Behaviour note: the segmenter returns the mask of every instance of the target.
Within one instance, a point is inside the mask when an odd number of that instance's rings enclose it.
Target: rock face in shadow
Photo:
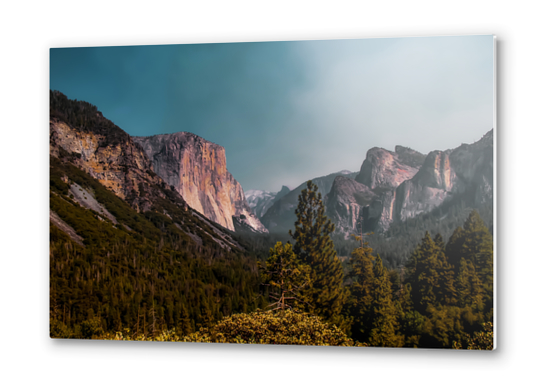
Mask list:
[[[356,223],[361,216],[363,207],[368,205],[376,198],[376,194],[371,191],[367,186],[352,179],[341,176],[337,176],[330,191],[325,200],[326,210],[326,214],[334,223],[337,231],[346,234],[353,233],[353,229],[356,228]]]
[[[199,212],[209,219],[231,230],[235,230],[233,221],[235,216],[238,222],[246,225],[256,232],[267,232],[267,230],[253,213],[245,198],[242,187],[227,170],[225,149],[221,146],[208,141],[194,134],[187,132],[179,132],[173,134],[157,135],[149,137],[133,137],[133,141],[140,144],[152,162],[154,170],[166,183],[174,187],[192,208]]]
[[[306,189],[307,183],[305,182],[279,199],[275,199],[273,204],[262,217],[261,221],[271,233],[288,233],[289,229],[294,229],[296,219],[295,210],[298,204],[298,197],[303,189]],[[322,199],[329,193],[337,176],[354,179],[358,174],[344,170],[343,171],[312,179],[312,181],[318,188],[318,192],[321,193]]]

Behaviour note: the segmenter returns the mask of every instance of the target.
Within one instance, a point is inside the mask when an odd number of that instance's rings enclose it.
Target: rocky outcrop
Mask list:
[[[402,221],[419,215],[428,212],[442,204],[452,193],[464,192],[464,185],[457,177],[451,166],[448,152],[436,151],[432,151],[427,157],[420,171],[410,180],[405,181],[397,188],[393,211],[394,211],[393,219]]]
[[[493,202],[493,131],[491,130],[479,141],[470,145],[464,144],[453,150],[431,152],[426,158],[422,166],[415,176],[408,180],[403,181],[395,190],[387,191],[372,202],[366,211],[366,221],[371,222],[372,230],[386,231],[392,221],[402,221],[430,211],[455,197],[467,202],[469,206],[476,207]]]
[[[152,164],[140,146],[134,143],[127,134],[121,137],[123,138],[112,143],[109,136],[88,130],[77,129],[65,122],[54,117],[50,121],[50,155],[57,157],[69,157],[70,161],[88,173],[102,184],[139,211],[146,211],[153,205],[152,197],[156,195],[165,196],[151,185],[161,184],[162,180],[152,171]]]
[[[267,232],[267,230],[252,212],[246,200],[242,187],[227,170],[225,149],[194,134],[187,132],[179,132],[172,134],[157,135],[149,137],[133,137],[134,141],[141,145],[143,149],[152,162],[154,170],[167,184],[173,186],[183,197],[190,207],[201,213],[209,219],[231,230],[235,230],[233,219],[250,226],[255,232]]]
[[[463,144],[459,147],[453,150],[450,155],[450,163],[456,174],[458,179],[462,181],[466,188],[470,185],[473,195],[474,203],[478,205],[493,202],[493,171],[494,167],[493,154],[493,129],[483,136],[481,140],[471,145]]]
[[[388,190],[396,188],[403,182],[412,178],[418,171],[423,162],[425,155],[405,147],[397,146],[395,153],[382,148],[373,148],[368,151],[365,159],[362,164],[359,174],[356,178],[357,182],[364,184],[373,190]]]
[[[356,223],[362,215],[363,207],[367,206],[377,197],[367,186],[352,179],[341,176],[337,176],[330,191],[326,196],[325,201],[327,215],[334,223],[337,232],[341,232],[347,235],[353,233],[353,229],[356,228]]]
[[[408,148],[396,146],[395,153],[378,147],[368,151],[367,156],[355,181],[348,181],[337,177],[334,186],[326,198],[326,213],[336,225],[336,231],[346,234],[352,233],[355,227],[356,216],[361,214],[363,221],[363,230],[368,232],[373,231],[386,232],[393,221],[403,221],[431,211],[447,201],[457,198],[474,208],[493,202],[493,131],[489,131],[480,141],[469,145],[465,144],[453,150],[431,152],[427,156]],[[362,192],[366,198],[363,204],[359,205],[355,197]],[[359,185],[365,185],[367,190],[360,190]],[[367,191],[373,192],[372,197]]]

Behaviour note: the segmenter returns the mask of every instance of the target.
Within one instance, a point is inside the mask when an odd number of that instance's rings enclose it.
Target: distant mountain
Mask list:
[[[250,190],[245,192],[245,195],[247,202],[253,211],[256,216],[260,219],[267,211],[272,205],[275,201],[281,198],[291,191],[287,186],[283,186],[279,192],[272,192],[261,190]]]
[[[242,187],[227,170],[225,149],[221,146],[208,141],[194,134],[187,132],[158,135],[147,137],[133,137],[134,142],[140,144],[152,162],[155,171],[168,185],[172,185],[183,197],[191,207],[202,214],[207,218],[231,230],[235,230],[234,221],[246,228],[258,233],[266,233],[267,230],[253,212],[247,201]]]
[[[262,223],[266,226],[270,233],[287,233],[289,229],[294,229],[294,225],[296,220],[295,212],[298,202],[298,197],[302,190],[306,188],[306,182],[305,182],[279,199],[275,198],[273,205],[267,211],[261,219]],[[318,191],[322,194],[322,200],[330,191],[336,177],[339,176],[354,179],[358,174],[344,169],[343,171],[312,179],[313,183],[318,187]]]
[[[491,130],[479,141],[470,145],[464,144],[455,149],[444,151],[433,151],[426,156],[404,147],[396,147],[396,152],[375,148],[369,150],[356,180],[370,189],[376,195],[364,206],[359,208],[354,198],[354,189],[343,189],[333,194],[339,194],[332,201],[349,201],[349,210],[338,206],[328,206],[328,215],[338,223],[352,222],[351,212],[361,212],[365,231],[385,232],[393,222],[401,222],[432,211],[447,201],[468,201],[469,206],[476,208],[488,203],[492,203],[493,195],[493,131]],[[346,234],[354,229],[339,225],[339,229]]]
[[[327,215],[336,225],[335,235],[346,237],[355,232],[356,224],[360,219],[363,223],[363,231],[385,233],[393,222],[399,223],[426,214],[448,202],[447,208],[459,203],[472,208],[482,208],[493,201],[493,131],[491,130],[478,142],[471,144],[464,144],[457,148],[444,151],[433,151],[426,155],[409,148],[397,145],[394,151],[374,147],[369,149],[358,173],[344,171],[313,179],[322,195]],[[302,189],[306,188],[306,182],[279,199],[263,192],[254,193],[251,199],[267,208],[261,219],[271,233],[287,233],[289,229],[293,229],[296,217],[297,198]],[[274,203],[268,208],[270,201]]]

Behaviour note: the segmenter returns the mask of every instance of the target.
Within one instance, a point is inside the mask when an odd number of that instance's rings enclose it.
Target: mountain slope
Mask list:
[[[251,311],[264,304],[258,296],[259,283],[255,258],[247,253],[241,239],[225,228],[206,219],[187,205],[183,198],[152,171],[152,164],[142,149],[123,131],[101,115],[96,108],[87,103],[70,100],[58,92],[51,92],[50,145],[50,294],[51,337],[90,338],[97,329],[112,333],[128,328],[139,334],[151,335],[162,329],[175,329],[182,335],[233,313]]]
[[[268,229],[270,233],[287,233],[289,229],[294,229],[294,225],[296,220],[295,212],[298,202],[298,197],[302,190],[306,188],[306,182],[305,182],[279,199],[275,199],[275,201],[262,218],[261,221]],[[322,196],[322,200],[328,194],[332,187],[334,181],[337,176],[341,176],[353,179],[358,175],[354,173],[345,170],[343,171],[316,178],[312,180],[317,187]]]
[[[198,136],[188,132],[180,132],[172,134],[157,135],[148,137],[133,137],[134,142],[140,144],[147,155],[152,161],[155,172],[169,185],[173,186],[183,197],[191,207],[209,219],[231,230],[235,230],[234,220],[250,228],[255,232],[266,233],[266,229],[252,211],[246,200],[242,187],[227,170],[225,149]]]

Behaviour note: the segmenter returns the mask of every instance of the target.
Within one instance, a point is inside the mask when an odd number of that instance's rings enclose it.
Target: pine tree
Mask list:
[[[486,310],[492,310],[493,306],[493,238],[477,211],[473,210],[464,224],[465,239],[462,248],[462,252],[466,257],[466,259],[472,261],[479,277],[484,291]]]
[[[350,271],[347,277],[351,282],[349,287],[350,293],[348,300],[348,311],[352,318],[352,336],[355,340],[367,342],[372,321],[371,312],[371,305],[373,301],[373,294],[374,274],[373,263],[375,258],[372,254],[372,248],[369,247],[366,241],[362,247],[356,248],[352,253],[349,261]]]
[[[462,248],[464,240],[464,232],[462,227],[457,227],[454,231],[447,244],[445,250],[445,252],[447,259],[454,269],[456,276],[459,271],[460,261],[464,256],[462,253]]]
[[[404,343],[404,336],[397,334],[399,328],[398,315],[398,311],[393,299],[391,284],[388,278],[387,272],[382,263],[381,257],[377,256],[373,269],[374,273],[373,287],[373,300],[371,304],[372,325],[370,331],[369,344],[374,346],[391,347],[401,347]]]
[[[482,285],[478,276],[476,273],[473,263],[469,260],[462,258],[460,262],[460,268],[457,280],[458,300],[458,305],[461,307],[473,306],[478,308],[482,308],[483,296],[483,292]]]
[[[274,301],[270,306],[274,309],[284,310],[296,308],[301,310],[305,309],[306,304],[301,292],[305,286],[308,286],[310,282],[309,269],[307,265],[301,263],[292,250],[292,246],[289,242],[283,246],[282,242],[277,242],[274,248],[270,248],[270,255],[266,262],[266,268],[262,270],[262,274],[263,284],[270,286],[269,295]]]
[[[334,225],[326,216],[321,194],[317,192],[317,186],[309,180],[307,184],[307,188],[302,191],[298,199],[298,206],[295,212],[297,217],[295,224],[295,232],[289,231],[295,242],[293,250],[303,263],[310,267],[310,284],[303,292],[311,312],[341,327],[345,327],[344,318],[340,315],[347,296],[343,287],[343,271],[341,263],[337,256],[330,236],[334,230]]]
[[[438,275],[438,280],[436,288],[435,286],[436,300],[439,305],[455,305],[456,301],[456,291],[454,285],[454,273],[453,268],[448,261],[445,254],[445,245],[441,235],[437,234],[434,239],[435,246],[437,247],[436,262],[435,268],[436,268]]]
[[[483,291],[485,312],[487,315],[487,320],[491,321],[493,305],[493,238],[477,211],[473,210],[465,222],[462,228],[456,228],[446,247],[446,256],[453,265],[457,273],[459,273],[462,258],[471,262],[482,286]]]
[[[407,264],[407,275],[406,282],[409,283],[412,289],[411,293],[414,309],[423,314],[425,314],[429,305],[435,306],[437,302],[437,296],[435,292],[438,285],[439,278],[437,268],[437,257],[439,249],[427,231],[420,245],[416,248]]]

